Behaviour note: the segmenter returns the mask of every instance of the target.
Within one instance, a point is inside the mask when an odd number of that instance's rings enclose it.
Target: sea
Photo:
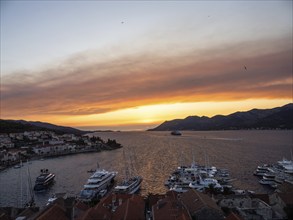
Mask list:
[[[284,157],[290,159],[293,146],[293,130],[236,130],[234,131],[183,131],[181,136],[173,136],[168,132],[151,131],[115,132],[99,132],[91,134],[100,137],[105,140],[113,139],[122,144],[123,148],[111,151],[78,154],[25,162],[21,169],[10,168],[0,172],[0,207],[12,206],[21,208],[30,198],[29,179],[33,184],[41,169],[47,169],[56,175],[54,184],[45,192],[33,194],[36,204],[41,207],[45,206],[49,197],[55,193],[66,193],[72,196],[77,196],[91,174],[87,171],[98,167],[111,171],[118,171],[117,181],[124,179],[126,169],[130,170],[133,175],[142,175],[143,179],[140,195],[155,194],[164,194],[168,189],[163,185],[171,172],[181,165],[190,165],[194,160],[197,164],[214,166],[229,170],[231,178],[236,179],[231,183],[235,188],[255,191],[257,193],[269,193],[271,189],[258,184],[259,178],[252,174],[258,165],[276,163]]]

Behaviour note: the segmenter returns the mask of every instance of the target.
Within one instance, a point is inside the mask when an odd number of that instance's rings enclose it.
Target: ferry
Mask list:
[[[45,190],[54,182],[55,174],[48,171],[48,169],[41,169],[41,173],[40,174],[36,179],[34,187],[35,192],[36,191],[41,191]]]
[[[171,132],[171,135],[179,136],[182,135],[178,130],[175,130]]]

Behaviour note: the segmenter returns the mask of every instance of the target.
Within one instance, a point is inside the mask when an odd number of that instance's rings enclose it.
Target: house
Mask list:
[[[245,220],[243,218],[233,212],[232,212],[224,219],[227,220]]]
[[[0,137],[0,149],[2,148],[6,149],[4,148],[13,148],[14,146],[14,144],[11,139],[7,134],[1,134]]]
[[[225,198],[224,198],[219,201],[219,206],[223,208],[227,208],[231,210],[236,213],[244,219],[246,220],[255,219],[272,219],[274,215],[274,213],[270,205],[269,205],[262,200],[261,200],[257,198],[252,198],[247,195],[231,195]]]
[[[21,155],[25,155],[26,154],[26,150],[12,149],[8,150],[10,151],[2,150],[4,151],[0,151],[0,161],[3,165],[4,164],[20,160],[21,159]]]
[[[181,193],[180,199],[190,214],[192,218],[199,220],[219,220],[224,219],[224,214],[221,209],[212,198],[211,198],[207,195],[197,191],[193,189],[191,189],[186,192],[182,194]]]
[[[274,193],[271,195],[270,196],[270,200],[272,209],[275,211],[276,215],[283,218],[284,219],[292,219],[293,217],[293,194],[292,192],[290,193]]]
[[[145,211],[145,204],[144,200],[141,196],[133,194],[111,194],[101,200],[96,206],[85,211],[84,215],[77,218],[77,220],[93,220],[91,219],[100,220],[119,220],[123,219],[132,220],[144,220],[145,218],[144,209]]]
[[[73,219],[74,215],[74,210],[75,198],[71,197],[65,199],[64,198],[60,198],[56,199],[53,203],[47,206],[42,210],[32,217],[29,219],[40,220],[53,220],[51,219],[58,220],[69,220]]]
[[[179,194],[173,191],[169,191],[168,193],[167,191],[165,198],[163,198],[157,201],[157,203],[152,206],[152,212],[151,210],[152,219],[155,220],[163,220],[167,219],[178,220],[190,220],[192,219],[187,210],[178,198]]]

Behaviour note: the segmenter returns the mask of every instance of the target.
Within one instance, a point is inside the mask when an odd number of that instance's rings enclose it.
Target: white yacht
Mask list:
[[[207,188],[211,185],[212,186],[216,189],[221,190],[223,190],[223,187],[219,184],[217,180],[212,178],[208,178],[202,179],[200,176],[200,179],[196,181],[191,182],[189,185],[190,188],[199,189],[201,190],[203,188]]]
[[[113,184],[115,176],[117,175],[117,172],[110,172],[103,169],[104,170],[97,169],[93,174],[87,181],[88,182],[84,185],[84,189],[81,191],[80,195],[80,199],[84,201],[90,201],[97,196],[100,191],[106,189],[112,184]]]
[[[133,194],[139,191],[141,182],[142,182],[142,177],[140,176],[136,176],[129,179],[123,181],[114,188],[114,192],[116,193],[129,194]]]
[[[259,182],[260,184],[267,185],[275,184],[275,181],[271,179],[261,179]]]
[[[190,188],[189,189],[188,185],[184,184],[177,183],[179,184],[176,184],[170,188],[170,191],[174,191],[179,193],[183,193],[188,191]]]

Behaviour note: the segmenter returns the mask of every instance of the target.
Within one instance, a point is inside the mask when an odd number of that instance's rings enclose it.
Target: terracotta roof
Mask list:
[[[80,201],[79,201],[75,204],[75,208],[85,211],[89,209],[90,207],[84,203]]]
[[[288,182],[283,182],[285,183],[280,184],[277,189],[279,192],[286,193],[293,193],[293,184],[292,184]]]
[[[151,207],[156,204],[159,200],[165,198],[165,195],[155,194],[149,194],[147,198],[148,199],[149,207]]]
[[[3,220],[10,220],[11,219],[9,214],[5,208],[1,208],[0,206],[0,219]]]
[[[111,212],[108,208],[103,206],[103,204],[99,203],[98,205],[93,208],[88,209],[85,213],[84,215],[77,219],[82,220],[107,220],[111,219]]]
[[[188,213],[187,211],[181,203],[180,201],[170,201],[170,199],[166,198],[165,199],[158,201],[158,203],[152,207],[153,220],[164,220],[168,219],[173,220],[182,220],[186,219],[191,220],[191,218]]]
[[[193,189],[190,190],[182,194],[181,195],[181,200],[189,211],[191,213],[195,213],[206,207],[217,210],[221,212],[222,212],[219,206],[207,195],[199,192]]]
[[[29,208],[25,208],[22,212],[17,215],[19,216],[23,216],[27,218],[28,218],[36,214],[39,210],[39,208],[37,207],[27,207]]]
[[[142,197],[137,195],[133,195],[133,196],[119,206],[118,206],[116,210],[113,214],[112,220],[119,220],[123,219],[132,220],[141,220],[145,219],[144,211],[145,209],[145,203]]]
[[[84,216],[86,211],[89,209],[90,209],[90,207],[82,202],[80,201],[78,201],[74,206],[75,210],[74,211],[74,217],[76,220],[80,219]]]
[[[278,195],[283,201],[286,205],[293,205],[293,193],[278,193]]]
[[[41,212],[35,219],[38,220],[53,220],[51,219],[58,220],[69,220],[69,219],[66,215],[66,210],[59,205],[60,204],[54,203],[47,209]]]
[[[231,212],[226,218],[225,220],[242,220],[244,219],[233,212]]]
[[[167,197],[174,200],[177,200],[178,196],[179,193],[178,193],[174,191],[167,191],[166,196]]]
[[[267,194],[253,194],[252,193],[251,198],[257,198],[265,202],[265,203],[269,205],[270,203],[269,195]]]
[[[143,197],[138,195],[122,194],[112,194],[102,199],[96,206],[85,211],[83,215],[77,218],[79,220],[109,220],[107,219],[116,220],[125,220],[123,219],[132,220],[136,220],[145,219],[144,213],[145,207],[145,203]],[[115,208],[112,207],[113,203]]]

